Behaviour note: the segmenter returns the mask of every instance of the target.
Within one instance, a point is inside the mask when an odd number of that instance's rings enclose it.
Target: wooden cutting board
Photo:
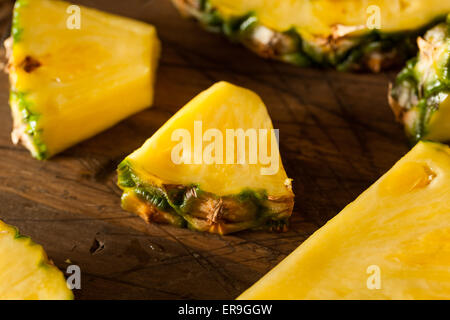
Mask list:
[[[35,161],[24,148],[12,145],[10,137],[11,121],[8,99],[8,83],[6,74],[0,77],[0,219],[19,227],[21,231],[43,245],[57,266],[65,270],[70,263],[79,265],[82,272],[82,289],[75,292],[76,299],[233,299],[273,267],[390,168],[408,149],[401,127],[395,122],[387,103],[387,87],[394,74],[352,74],[300,68],[262,59],[219,36],[205,32],[194,22],[181,18],[168,0],[86,1],[75,2],[148,22],[156,26],[163,46],[162,56],[157,77],[155,106],[128,119],[111,129],[47,161]],[[116,166],[124,157],[137,148],[183,105],[200,92],[219,80],[225,80],[251,89],[258,93],[267,105],[275,127],[280,129],[280,145],[282,158],[289,177],[294,178],[295,207],[289,231],[283,234],[247,231],[227,236],[209,235],[162,225],[148,224],[120,208],[120,191],[116,186]],[[3,9],[1,25],[5,29],[10,11]]]

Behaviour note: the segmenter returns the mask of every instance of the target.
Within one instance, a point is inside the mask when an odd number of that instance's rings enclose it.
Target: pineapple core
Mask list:
[[[315,233],[290,255],[252,287],[241,295],[239,299],[450,299],[450,148],[441,144],[429,142],[420,142],[388,172],[340,213]]]
[[[153,89],[154,75],[159,55],[160,47],[155,28],[151,25],[101,12],[96,10],[60,1],[40,0],[18,0],[15,5],[11,38],[5,42],[9,52],[9,68],[11,91],[10,101],[14,122],[13,140],[24,144],[37,159],[45,159],[112,126],[127,117],[151,105],[153,100]]]

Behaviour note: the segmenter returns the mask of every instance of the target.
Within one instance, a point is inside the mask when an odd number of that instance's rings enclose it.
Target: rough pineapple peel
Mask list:
[[[183,15],[195,18],[208,30],[221,33],[236,42],[240,42],[263,57],[276,59],[301,66],[317,66],[334,67],[340,70],[358,70],[367,69],[377,72],[395,65],[400,65],[417,51],[415,40],[422,32],[439,21],[443,21],[450,10],[450,2],[438,0],[409,0],[405,1],[377,0],[368,1],[354,0],[339,1],[333,0],[298,0],[288,1],[266,0],[171,0]]]
[[[219,82],[195,97],[162,126],[144,145],[126,158],[119,166],[119,186],[123,189],[122,204],[124,209],[136,213],[148,221],[163,222],[200,231],[224,234],[242,230],[262,228],[276,230],[284,230],[293,209],[294,197],[291,187],[291,180],[287,177],[280,159],[276,134],[265,106],[259,97],[251,91],[225,82]]]
[[[415,143],[420,140],[428,140],[444,142],[450,141],[450,14],[446,23],[442,23],[427,31],[423,37],[418,38],[418,45],[420,50],[417,56],[409,61],[406,66],[398,75],[389,92],[389,102],[399,122],[403,124],[407,135],[411,142]]]
[[[79,6],[79,28],[69,25],[71,16],[67,10],[71,7],[71,3],[55,0],[17,0],[14,9],[11,37],[5,42],[9,58],[8,70],[10,81],[10,103],[14,121],[12,137],[15,143],[21,142],[30,150],[33,156],[39,159],[46,159],[112,126],[127,117],[150,106],[153,100],[153,85],[160,49],[160,44],[154,27],[145,23]]]

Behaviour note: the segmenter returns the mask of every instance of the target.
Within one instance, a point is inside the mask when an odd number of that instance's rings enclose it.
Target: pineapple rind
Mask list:
[[[26,0],[17,0],[15,3],[13,12],[12,23],[11,34],[13,38],[13,41],[16,43],[20,41],[23,30],[20,25],[20,15],[18,10],[17,9],[26,5],[27,4]]]
[[[11,88],[10,95],[10,104],[12,109],[16,109],[14,113],[15,113],[18,118],[16,121],[24,125],[25,127],[25,132],[30,142],[33,146],[32,151],[31,149],[32,154],[36,159],[41,160],[47,159],[48,157],[47,147],[40,137],[42,130],[37,128],[37,124],[39,120],[40,115],[30,110],[31,101],[30,103],[26,98],[26,92],[15,91],[14,88]]]
[[[42,246],[32,241],[30,237],[21,234],[18,228],[8,225],[1,221],[0,222],[0,233],[7,233],[3,236],[10,236],[15,240],[13,241],[18,241],[17,244],[26,247],[38,252],[40,256],[39,261],[37,261],[37,267],[36,272],[44,272],[47,276],[51,276],[51,280],[55,281],[61,291],[59,291],[53,296],[45,297],[51,299],[57,299],[72,300],[74,299],[73,292],[67,287],[66,282],[64,276],[60,270],[49,260]],[[35,296],[37,297],[40,293],[29,292],[27,296]],[[6,299],[10,299],[11,297],[7,295]],[[0,300],[3,299],[0,294]],[[15,253],[11,252],[11,256]],[[0,290],[1,291],[5,289]]]
[[[40,136],[42,130],[38,129],[36,125],[39,119],[39,114],[30,110],[31,102],[27,100],[27,92],[17,91],[13,84],[11,84],[10,97],[10,104],[14,114],[19,118],[15,120],[15,127],[24,125],[24,128],[20,128],[26,135],[31,148],[32,155],[37,159],[42,160],[48,158],[47,148]],[[15,3],[13,13],[11,31],[11,36],[12,38],[11,47],[7,48],[10,54],[14,45],[20,42],[23,31],[23,29],[20,25],[20,8],[27,6],[29,1],[25,0],[17,0]]]
[[[400,32],[385,32],[374,29],[366,33],[340,36],[332,40],[323,41],[323,38],[303,38],[294,27],[285,31],[274,30],[261,24],[253,12],[249,12],[241,16],[224,16],[207,0],[173,0],[176,7],[185,15],[195,17],[207,30],[224,34],[233,41],[240,42],[261,56],[278,60],[304,67],[310,66],[319,67],[332,67],[342,71],[370,70],[376,72],[399,64],[415,54],[417,48],[414,42],[416,37],[433,25],[445,20],[445,16],[438,16],[429,23],[417,29]],[[269,41],[258,41],[258,29],[266,35],[271,34]]]
[[[419,37],[418,41],[421,46],[421,50],[417,56],[408,61],[405,67],[398,75],[389,92],[389,102],[399,121],[404,124],[406,134],[413,145],[420,140],[431,140],[445,142],[450,140],[450,133],[440,132],[436,134],[437,131],[444,131],[435,124],[447,121],[443,117],[447,117],[450,91],[450,16],[448,16],[447,23],[440,24],[431,29],[425,34],[424,39]],[[444,39],[441,43],[435,39]]]
[[[125,210],[134,211],[140,215],[136,207],[146,207],[151,213],[155,209],[161,214],[170,215],[163,221],[158,221],[172,224],[179,227],[186,227],[193,230],[214,233],[225,234],[248,229],[268,229],[272,231],[285,231],[292,211],[293,200],[290,196],[285,199],[270,199],[264,190],[254,190],[246,189],[237,194],[219,197],[210,192],[205,192],[198,186],[194,184],[188,186],[176,185],[166,185],[156,178],[152,181],[152,177],[146,177],[145,181],[136,174],[128,161],[124,160],[118,167],[118,186],[124,190],[122,201],[122,206]],[[226,219],[210,220],[210,212],[202,212],[201,208],[211,201],[215,204],[225,202],[238,217],[237,221],[227,221]],[[151,215],[142,217],[148,221],[152,220]],[[129,200],[130,193],[134,196]],[[140,202],[133,204],[128,201]],[[157,219],[161,219],[160,214]],[[238,220],[243,217],[243,221]]]

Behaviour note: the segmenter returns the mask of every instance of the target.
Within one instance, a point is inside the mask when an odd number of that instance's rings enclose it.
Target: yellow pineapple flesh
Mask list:
[[[265,106],[261,99],[252,91],[224,82],[219,82],[194,98],[161,127],[144,145],[126,158],[119,167],[119,185],[124,191],[122,202],[124,209],[137,213],[148,221],[164,222],[197,230],[223,234],[248,229],[265,228],[283,230],[292,212],[294,195],[291,189],[291,182],[284,171],[275,137],[270,135],[273,129],[272,123]],[[230,140],[226,140],[227,130],[239,130],[267,130],[267,154],[275,156],[272,163],[257,161],[253,163],[250,159],[252,144],[247,136],[244,154],[246,158],[237,163],[239,141],[233,136],[233,145],[230,149],[230,161],[224,160],[228,155],[227,151],[222,151]],[[195,142],[205,137],[207,132],[217,132],[223,139],[220,143],[222,147],[216,149],[217,155],[221,152],[220,161],[195,161],[205,155],[206,148],[219,144],[217,136],[204,144],[204,148],[196,148]],[[174,138],[178,130],[183,130],[189,135],[188,142],[193,148],[181,150],[182,158],[189,157],[190,161],[177,162],[173,160],[174,151],[180,146],[180,142]],[[270,167],[277,168],[272,172],[266,172]]]
[[[151,105],[153,100],[153,86],[155,70],[159,56],[160,44],[153,26],[137,21],[117,16],[80,6],[72,6],[67,2],[48,0],[18,0],[15,5],[11,38],[6,41],[9,53],[9,69],[11,88],[10,102],[14,120],[13,140],[24,144],[36,158],[45,159],[112,126],[127,117]]]
[[[49,261],[45,252],[41,246],[34,243],[30,238],[20,235],[17,229],[0,221],[0,300],[62,300],[73,299],[73,294],[67,285],[62,272]]]
[[[315,233],[283,261],[248,290],[241,295],[239,299],[450,299],[450,147],[430,142],[420,142],[389,171],[345,209]]]

